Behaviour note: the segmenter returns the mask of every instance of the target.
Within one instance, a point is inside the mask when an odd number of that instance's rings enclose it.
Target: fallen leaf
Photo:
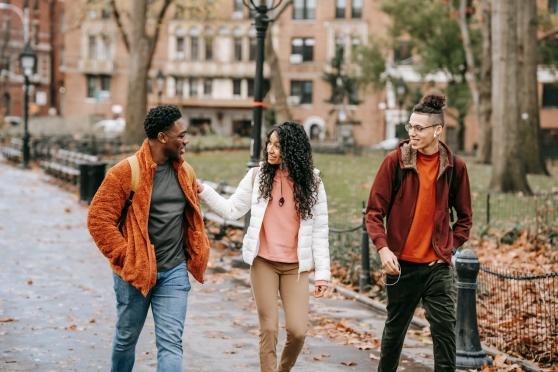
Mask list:
[[[4,318],[0,318],[0,323],[4,323],[13,322],[15,321],[15,319],[11,317],[2,317]]]
[[[356,366],[357,364],[356,362],[350,361],[342,361],[341,364],[345,366]]]

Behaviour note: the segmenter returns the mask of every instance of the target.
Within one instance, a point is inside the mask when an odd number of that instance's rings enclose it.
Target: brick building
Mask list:
[[[29,24],[29,38],[30,44],[37,57],[34,73],[30,80],[30,115],[42,115],[53,114],[60,111],[60,89],[63,85],[63,75],[59,68],[60,62],[62,45],[61,28],[63,13],[63,0],[35,0],[31,1],[19,0],[13,0],[4,2],[21,9],[28,6]],[[18,121],[23,114],[23,77],[20,65],[19,56],[24,47],[22,22],[14,11],[3,9],[0,13],[0,113],[11,121]]]

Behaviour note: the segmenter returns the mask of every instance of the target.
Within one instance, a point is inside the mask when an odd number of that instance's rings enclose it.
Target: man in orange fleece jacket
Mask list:
[[[195,175],[191,167],[182,160],[187,142],[186,127],[179,109],[174,106],[160,106],[150,110],[144,122],[144,127],[147,138],[136,155],[139,165],[139,182],[124,222],[119,230],[119,220],[132,188],[132,168],[129,160],[123,160],[110,169],[91,203],[88,218],[88,228],[99,249],[108,259],[113,272],[117,309],[117,320],[112,353],[112,371],[131,371],[134,365],[135,348],[150,305],[154,316],[157,351],[158,371],[181,371],[182,361],[182,336],[190,287],[188,272],[201,283],[207,266],[209,251],[209,243],[205,230],[196,188]]]

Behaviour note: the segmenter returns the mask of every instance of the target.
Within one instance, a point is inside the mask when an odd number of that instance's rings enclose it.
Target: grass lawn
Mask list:
[[[328,197],[328,202],[331,227],[344,228],[359,225],[361,218],[362,202],[366,200],[373,180],[377,170],[384,156],[383,152],[360,155],[314,154],[315,166],[320,169]],[[187,159],[195,168],[199,178],[219,182],[224,181],[231,185],[236,186],[246,171],[246,165],[249,159],[248,151],[231,151],[229,152],[210,152],[198,154],[187,153]],[[486,220],[486,193],[490,179],[490,166],[476,164],[473,159],[465,158],[468,168],[473,196],[475,221],[478,226]],[[515,195],[497,196],[492,196],[490,212],[492,220],[509,219],[521,219],[527,216],[533,208],[528,206],[533,203],[527,199]],[[558,186],[558,167],[554,166],[550,169],[553,176],[529,176],[529,182],[534,192],[547,192]]]

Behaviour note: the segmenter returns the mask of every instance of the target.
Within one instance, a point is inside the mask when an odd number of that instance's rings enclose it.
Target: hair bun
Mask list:
[[[429,94],[423,97],[421,101],[423,102],[421,102],[424,106],[429,107],[437,111],[441,111],[445,105],[446,101],[446,97],[444,95],[435,93],[433,94]]]

